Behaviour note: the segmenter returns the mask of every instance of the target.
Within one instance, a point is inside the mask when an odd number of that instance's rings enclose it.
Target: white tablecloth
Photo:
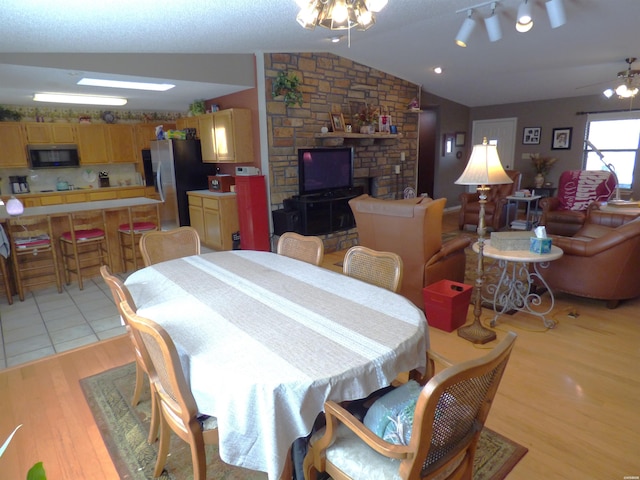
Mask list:
[[[220,458],[225,462],[268,473],[270,479],[278,478],[284,466],[287,452],[293,441],[309,433],[326,400],[340,401],[361,398],[390,383],[398,373],[425,366],[425,350],[428,346],[428,331],[424,314],[403,297],[334,272],[268,252],[234,251],[212,253],[161,263],[135,272],[126,281],[138,308],[138,314],[160,323],[188,358],[188,379],[200,412],[218,417]]]

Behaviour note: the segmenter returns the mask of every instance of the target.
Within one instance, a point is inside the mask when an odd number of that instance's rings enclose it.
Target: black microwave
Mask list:
[[[65,145],[28,145],[28,154],[30,167],[34,169],[41,168],[79,167],[79,160],[78,149],[76,145],[69,144]]]

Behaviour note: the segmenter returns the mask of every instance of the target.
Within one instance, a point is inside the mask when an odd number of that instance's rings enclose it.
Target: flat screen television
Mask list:
[[[298,155],[299,195],[329,193],[336,190],[353,188],[353,181],[354,147],[338,147],[330,148],[298,148]]]

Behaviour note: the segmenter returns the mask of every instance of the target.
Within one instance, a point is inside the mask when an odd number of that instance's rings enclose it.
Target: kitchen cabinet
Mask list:
[[[144,149],[150,149],[150,143],[152,140],[156,140],[156,134],[155,130],[158,125],[163,125],[164,131],[176,129],[177,128],[175,123],[159,122],[155,123],[135,124],[135,136],[136,138],[138,155],[141,155],[140,151]]]
[[[107,137],[107,132],[104,125],[99,124],[93,125],[81,125],[77,127],[78,145],[81,165],[104,164],[109,163],[109,141]]]
[[[28,163],[23,132],[22,127],[20,123],[0,122],[0,144],[2,147],[0,153],[0,167],[28,167]]]
[[[251,118],[251,111],[247,109],[227,109],[198,116],[198,131],[201,142],[203,162],[212,163],[251,163],[253,159],[253,138]]]
[[[188,193],[190,218],[191,226],[196,229],[204,245],[215,250],[231,250],[233,247],[232,234],[239,231],[238,216],[236,197],[235,193],[216,193],[205,191],[193,191]]]
[[[27,144],[76,144],[76,135],[77,125],[68,123],[25,123],[24,125],[26,136]]]
[[[199,122],[199,116],[193,116],[191,117],[186,117],[177,119],[176,124],[176,128],[180,130],[184,130],[186,128],[196,128],[196,136],[200,139]]]
[[[109,163],[136,163],[138,159],[134,130],[134,126],[129,124],[124,124],[120,125],[105,125],[109,149]]]

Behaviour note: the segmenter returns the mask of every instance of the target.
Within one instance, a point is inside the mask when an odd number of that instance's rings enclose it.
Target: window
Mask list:
[[[636,172],[635,166],[640,156],[640,112],[626,112],[611,114],[590,114],[587,124],[587,138],[603,155],[602,161],[596,152],[587,147],[584,151],[584,168],[588,170],[607,170],[606,164],[612,166],[618,178],[619,188],[632,189],[634,184],[634,174],[640,176],[640,171]]]

